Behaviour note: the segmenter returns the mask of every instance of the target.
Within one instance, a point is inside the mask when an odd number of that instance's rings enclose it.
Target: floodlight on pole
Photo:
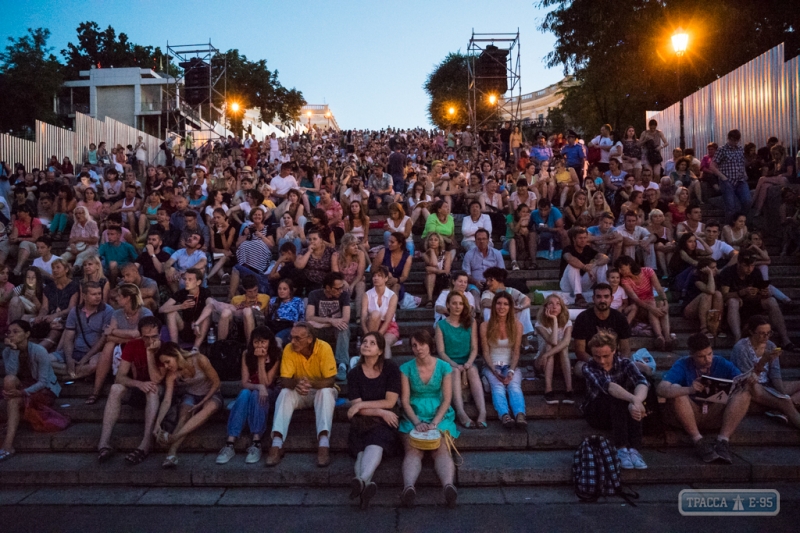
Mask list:
[[[680,99],[679,102],[679,146],[682,150],[685,149],[684,110],[681,83],[681,59],[688,47],[689,35],[680,28],[678,28],[671,38],[673,48],[677,57],[677,87]]]

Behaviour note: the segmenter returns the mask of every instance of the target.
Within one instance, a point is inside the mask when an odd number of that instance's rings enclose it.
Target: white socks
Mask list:
[[[321,436],[319,439],[319,447],[328,447],[330,446],[329,442],[329,438],[326,434],[325,436]]]
[[[273,447],[282,448],[283,440],[281,437],[274,437],[272,443],[272,445]]]

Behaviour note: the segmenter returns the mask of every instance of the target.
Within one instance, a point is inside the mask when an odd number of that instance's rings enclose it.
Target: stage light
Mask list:
[[[240,106],[237,102],[233,102],[230,107],[232,112],[238,112],[240,108]]]
[[[490,96],[489,94],[488,100],[491,105],[494,105],[497,101],[497,96],[493,94],[491,94]]]

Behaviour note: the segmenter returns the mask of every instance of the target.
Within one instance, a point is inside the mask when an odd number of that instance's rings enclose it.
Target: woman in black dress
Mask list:
[[[370,332],[362,338],[360,361],[348,376],[348,390],[351,406],[348,412],[350,427],[348,442],[350,453],[356,457],[355,470],[350,498],[353,499],[360,496],[362,509],[366,509],[377,490],[377,485],[371,480],[385,453],[391,455],[396,449],[397,439],[398,415],[394,412],[401,389],[400,371],[394,362],[384,358],[385,342],[384,337],[376,332]]]

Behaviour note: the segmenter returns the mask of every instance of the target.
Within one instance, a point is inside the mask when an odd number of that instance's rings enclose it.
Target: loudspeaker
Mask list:
[[[475,62],[475,78],[476,86],[480,91],[487,92],[496,93],[498,97],[504,94],[508,91],[508,73],[507,64],[510,50],[500,49],[493,45],[488,45]]]
[[[193,58],[189,61],[178,64],[184,68],[185,73],[184,80],[184,100],[191,106],[196,106],[207,102],[209,98],[210,74],[210,65],[198,58]]]

